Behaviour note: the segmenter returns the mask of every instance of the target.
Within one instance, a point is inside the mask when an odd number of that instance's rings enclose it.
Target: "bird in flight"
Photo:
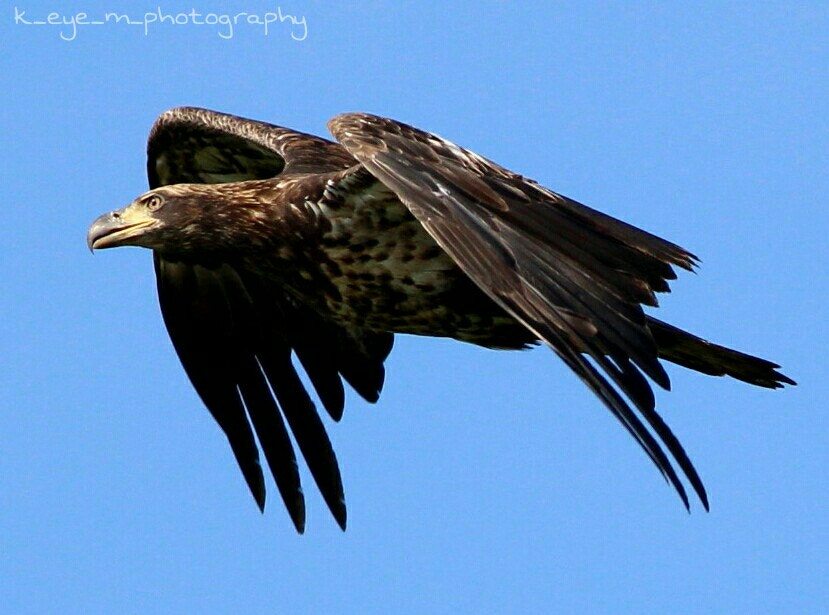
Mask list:
[[[257,439],[297,532],[305,531],[305,503],[289,429],[335,521],[345,530],[346,508],[338,463],[323,423],[291,357],[296,356],[330,418],[339,422],[344,410],[344,381],[368,402],[377,402],[394,333],[447,337],[494,349],[522,349],[541,343],[549,346],[601,400],[643,449],[688,508],[689,501],[677,467],[708,510],[705,486],[677,438],[656,411],[650,381],[667,390],[670,384],[660,358],[709,375],[726,375],[767,389],[796,384],[773,363],[704,340],[644,313],[643,306],[657,306],[656,293],[668,292],[677,267],[691,271],[698,259],[685,249],[558,194],[449,141],[397,121],[363,113],[341,114],[327,124],[337,142],[265,123],[198,108],[177,108],[161,114],[149,133],[147,170],[151,189],[123,208],[98,217],[87,231],[90,249],[136,246],[152,249],[162,316],[188,378],[225,434],[257,505],[264,510],[265,487]]]

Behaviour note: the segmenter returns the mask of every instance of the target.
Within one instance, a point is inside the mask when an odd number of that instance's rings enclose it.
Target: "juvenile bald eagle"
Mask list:
[[[291,359],[296,355],[327,412],[337,422],[344,411],[343,379],[370,403],[378,399],[394,332],[449,337],[491,348],[520,349],[541,342],[549,346],[609,408],[689,506],[686,491],[663,447],[682,471],[707,510],[708,502],[703,483],[676,437],[655,411],[654,395],[646,377],[666,390],[670,383],[660,358],[706,374],[725,375],[772,389],[795,382],[776,371],[776,364],[708,342],[645,314],[641,306],[657,306],[655,292],[668,292],[674,266],[691,270],[698,259],[683,248],[573,201],[439,137],[395,121],[361,113],[340,114],[327,124],[338,143],[260,122],[197,108],[181,108],[162,113],[151,130],[148,146],[149,191],[124,208],[98,217],[87,232],[91,249],[131,245],[153,249],[160,308],[173,343],[193,386],[226,435],[256,503],[264,509],[265,488],[254,431],[296,529],[304,531],[305,505],[288,425],[334,518],[345,529],[346,511],[338,463],[322,423]]]

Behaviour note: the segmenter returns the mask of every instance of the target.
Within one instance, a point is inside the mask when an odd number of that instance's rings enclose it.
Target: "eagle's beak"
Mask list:
[[[125,208],[107,213],[96,219],[89,228],[87,235],[87,243],[90,250],[116,247],[126,245],[141,245],[136,239],[142,235],[145,229],[159,224],[158,220],[149,216],[147,210],[132,203]]]

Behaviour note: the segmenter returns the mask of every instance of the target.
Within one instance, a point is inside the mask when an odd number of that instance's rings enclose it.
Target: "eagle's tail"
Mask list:
[[[648,324],[658,348],[659,357],[685,367],[705,374],[719,376],[727,375],[754,385],[770,388],[781,388],[784,384],[795,385],[794,381],[776,370],[781,366],[772,362],[708,342],[687,332],[652,317],[648,317]]]

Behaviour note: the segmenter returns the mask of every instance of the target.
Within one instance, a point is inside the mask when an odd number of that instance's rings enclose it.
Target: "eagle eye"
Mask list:
[[[155,211],[161,207],[163,203],[162,197],[158,195],[151,195],[145,202],[146,208],[150,211]]]

